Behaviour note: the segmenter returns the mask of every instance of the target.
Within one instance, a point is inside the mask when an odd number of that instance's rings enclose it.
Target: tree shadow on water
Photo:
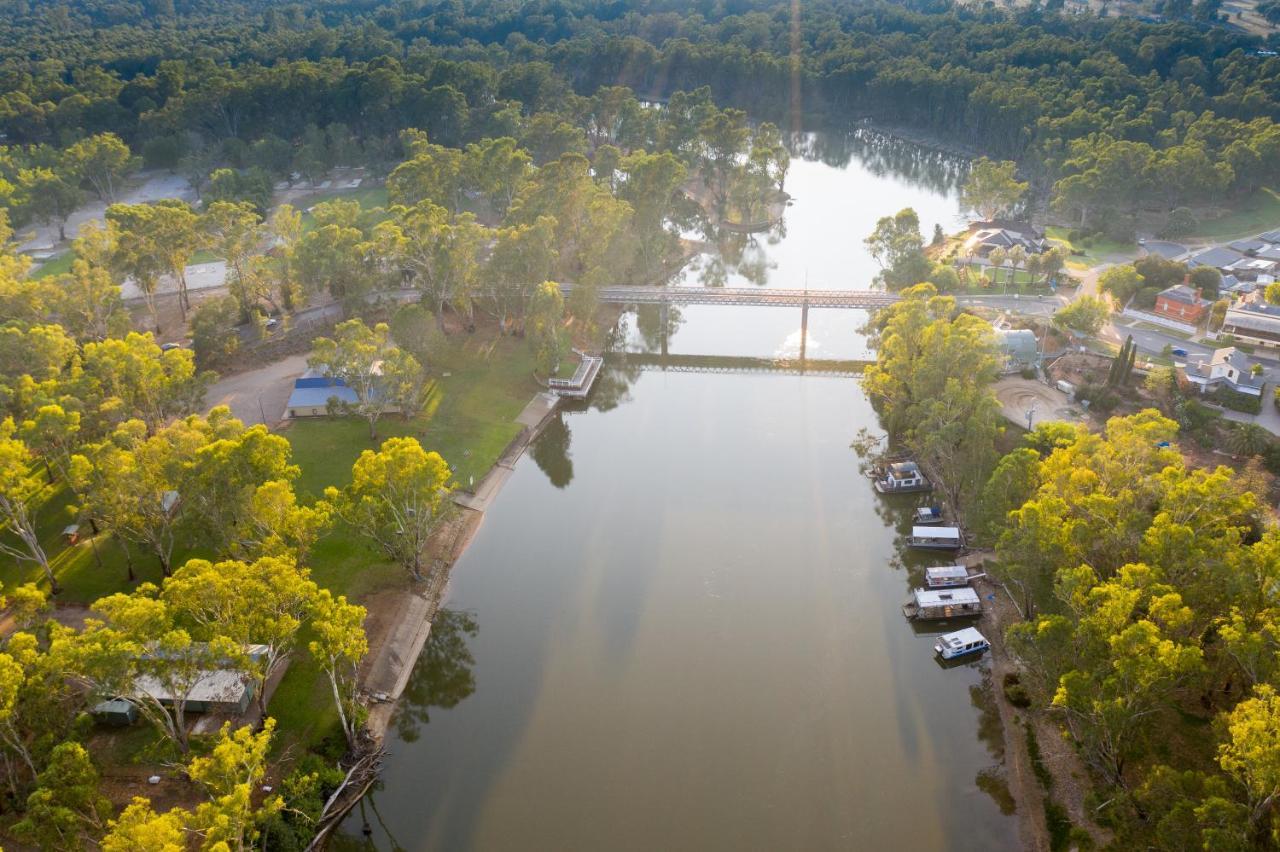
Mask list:
[[[473,668],[475,661],[467,644],[479,632],[474,613],[458,610],[441,609],[432,624],[430,636],[420,661],[404,692],[394,720],[398,736],[403,742],[414,742],[419,738],[421,726],[429,723],[432,708],[451,709],[475,692],[476,683]]]

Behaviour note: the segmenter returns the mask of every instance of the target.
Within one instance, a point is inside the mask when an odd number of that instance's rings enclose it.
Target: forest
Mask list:
[[[687,235],[764,219],[785,194],[790,152],[806,130],[872,125],[905,130],[983,156],[972,172],[991,180],[967,207],[1056,216],[1081,231],[1131,239],[1140,213],[1186,221],[1182,208],[1229,203],[1280,183],[1280,61],[1262,40],[1218,27],[1072,16],[1038,4],[1011,11],[938,2],[805,2],[802,16],[780,1],[274,3],[230,0],[54,3],[0,0],[0,549],[24,580],[3,588],[15,627],[0,647],[0,786],[4,830],[39,848],[303,848],[343,779],[335,758],[362,754],[366,706],[356,676],[369,653],[365,609],[332,582],[356,540],[397,580],[423,580],[423,554],[474,445],[495,461],[513,435],[458,418],[449,460],[418,441],[431,396],[486,317],[518,395],[559,370],[573,340],[598,340],[597,286],[662,282],[687,259]],[[865,243],[904,302],[876,318],[877,361],[863,379],[891,434],[942,474],[947,500],[971,514],[1027,616],[1008,636],[1027,667],[1025,699],[1060,716],[1098,782],[1093,805],[1124,848],[1273,848],[1280,830],[1280,612],[1274,598],[1277,543],[1254,471],[1191,470],[1173,446],[1188,409],[1171,390],[1167,408],[1111,420],[1102,434],[1042,428],[1004,447],[988,325],[936,291],[951,270],[929,262],[914,212],[886,216]],[[309,739],[276,795],[257,796],[290,721],[209,733],[188,737],[185,702],[139,701],[153,755],[182,768],[200,795],[168,810],[141,797],[114,813],[88,748],[86,696],[133,693],[145,681],[186,697],[209,667],[233,663],[251,673],[259,697],[289,656],[308,680],[289,697],[301,706],[318,694],[332,723]],[[332,302],[353,318],[318,333],[307,362],[351,387],[362,453],[341,465],[342,487],[313,481],[298,456],[326,452],[204,405],[214,373],[304,305]],[[272,203],[278,187],[315,186],[340,166],[364,170],[382,186],[376,203],[330,198],[304,210]],[[70,247],[65,269],[38,277],[12,244],[14,231],[40,223]],[[199,202],[120,203],[120,190],[142,168],[183,176]],[[64,577],[50,546],[68,520],[92,543],[98,571]],[[227,296],[193,301],[184,271],[202,254],[227,262]],[[162,345],[161,282],[176,281],[177,322],[190,324],[190,347]],[[44,618],[69,585],[93,613],[76,629]],[[66,241],[68,220],[87,203],[102,204],[103,220]],[[1066,260],[1051,249],[1027,273],[1054,277]],[[377,303],[384,293],[411,293],[414,303],[394,310]],[[143,294],[132,311],[120,294],[126,279]],[[1143,292],[1113,273],[1103,290]],[[1170,729],[1187,735],[1171,749],[1159,741]]]

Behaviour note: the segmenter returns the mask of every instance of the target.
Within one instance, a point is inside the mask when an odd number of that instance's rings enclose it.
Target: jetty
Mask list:
[[[582,351],[574,350],[580,359],[578,366],[573,375],[567,379],[553,378],[548,380],[548,389],[559,396],[572,399],[584,399],[589,393],[599,373],[604,361],[603,357],[588,355]]]

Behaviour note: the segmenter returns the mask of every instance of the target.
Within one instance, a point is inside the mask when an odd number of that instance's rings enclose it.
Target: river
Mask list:
[[[876,416],[854,379],[771,374],[690,373],[608,370],[590,404],[562,413],[521,461],[452,575],[449,597],[388,734],[388,757],[380,786],[349,818],[332,848],[585,850],[626,849],[826,849],[995,850],[1016,848],[1016,827],[1001,780],[1001,739],[984,660],[943,668],[931,654],[932,632],[912,628],[898,608],[928,560],[902,553],[910,500],[877,497],[849,445],[860,427],[877,428]],[[876,271],[861,242],[878,217],[912,205],[926,230],[955,225],[954,163],[908,146],[841,135],[809,137],[797,151],[786,186],[795,198],[784,231],[727,246],[685,270],[678,283],[777,286],[862,287]],[[671,319],[670,350],[684,354],[767,356],[792,353],[799,342],[797,309],[691,307]],[[812,311],[808,352],[815,357],[848,358],[865,354],[860,312]],[[657,314],[624,315],[615,347],[634,350],[655,347]]]

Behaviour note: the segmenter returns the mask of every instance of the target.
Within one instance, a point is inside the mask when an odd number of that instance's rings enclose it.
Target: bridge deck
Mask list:
[[[605,303],[687,305],[694,304],[828,308],[851,309],[869,309],[887,306],[899,301],[897,295],[881,291],[861,290],[801,290],[768,288],[670,287],[618,285],[598,288],[598,299]],[[562,284],[561,288],[566,295],[572,292],[573,284]]]

